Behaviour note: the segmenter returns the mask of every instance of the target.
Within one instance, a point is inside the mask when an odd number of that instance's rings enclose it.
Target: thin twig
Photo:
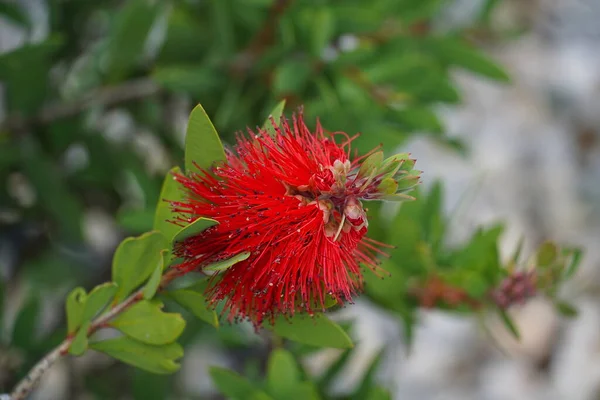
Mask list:
[[[53,364],[61,357],[68,354],[68,350],[74,339],[74,335],[68,337],[59,345],[40,360],[16,386],[9,398],[11,400],[24,400],[38,384],[42,377]],[[107,312],[101,315],[92,322],[88,331],[88,336],[100,329],[106,326],[109,321],[129,307],[143,299],[143,287],[112,308]],[[172,269],[162,277],[159,287],[159,291],[163,289],[174,279],[180,275],[180,270]]]
[[[235,57],[231,70],[234,76],[244,76],[247,71],[251,69],[254,64],[273,42],[276,36],[276,31],[281,17],[294,0],[276,0],[271,7],[261,30],[256,33],[246,48]]]
[[[38,114],[30,118],[24,118],[17,116],[9,116],[3,124],[0,124],[0,131],[7,130],[16,130],[20,127],[39,124],[43,125],[51,123],[57,120],[74,116],[94,106],[109,106],[150,96],[159,92],[160,88],[151,78],[142,78],[140,79],[128,81],[117,85],[104,87],[91,91],[82,97],[74,101],[52,103],[43,107]]]

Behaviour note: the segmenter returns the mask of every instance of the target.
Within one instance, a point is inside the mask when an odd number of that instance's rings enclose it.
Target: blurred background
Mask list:
[[[563,293],[580,311],[577,319],[564,319],[542,298],[512,312],[523,337],[517,343],[499,322],[490,317],[485,333],[474,316],[436,310],[420,311],[407,299],[395,305],[380,302],[374,291],[333,317],[349,323],[357,347],[339,363],[340,351],[294,348],[308,374],[316,376],[328,398],[361,398],[359,388],[374,380],[390,391],[392,399],[423,400],[481,399],[492,400],[600,399],[600,269],[600,45],[600,2],[596,0],[183,0],[0,0],[0,270],[3,296],[0,351],[0,392],[9,390],[21,375],[64,336],[63,296],[77,284],[88,288],[109,279],[113,250],[123,238],[150,230],[164,174],[174,165],[181,164],[187,116],[194,105],[201,102],[226,142],[231,142],[234,132],[261,124],[278,101],[287,99],[287,115],[302,104],[311,124],[318,115],[326,129],[364,134],[355,142],[360,152],[382,143],[386,152],[410,151],[423,172],[424,192],[439,179],[445,192],[440,208],[449,219],[442,241],[448,247],[464,245],[478,227],[505,223],[499,243],[500,254],[508,257],[523,236],[527,253],[545,239],[581,246],[586,253],[581,271]],[[156,376],[134,370],[98,354],[63,360],[50,371],[33,399],[220,399],[207,373],[207,365],[224,365],[250,376],[261,376],[270,345],[243,326],[223,326],[219,331],[190,319],[184,338],[186,353],[181,371],[174,376]],[[396,209],[385,207],[374,212],[390,216]],[[395,254],[391,261],[402,268],[403,258]]]

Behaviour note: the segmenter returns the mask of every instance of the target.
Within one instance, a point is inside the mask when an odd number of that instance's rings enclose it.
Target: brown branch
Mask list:
[[[73,341],[75,336],[73,335],[68,337],[59,345],[39,361],[17,385],[8,399],[9,400],[24,400],[38,384],[42,377],[53,364],[63,356],[67,355],[69,348]],[[142,287],[122,302],[113,307],[106,313],[101,315],[92,322],[88,331],[88,337],[98,330],[103,328],[112,319],[125,310],[143,299],[143,287]],[[178,270],[172,269],[162,277],[159,287],[159,291],[164,289],[170,282],[181,274]]]
[[[88,93],[81,98],[74,101],[52,103],[43,107],[38,114],[30,118],[25,118],[18,116],[9,116],[2,125],[0,123],[0,131],[7,130],[9,131],[14,130],[21,131],[23,127],[34,125],[45,125],[53,122],[57,120],[74,116],[92,107],[99,106],[109,106],[125,102],[144,98],[155,94],[159,92],[160,88],[154,81],[149,78],[142,78],[140,79],[128,81],[118,85],[103,87],[92,91]]]
[[[230,70],[233,75],[238,77],[242,76],[253,66],[256,61],[274,41],[277,26],[282,15],[294,0],[276,0],[271,7],[267,18],[261,30],[257,32],[246,48],[242,52],[238,54],[233,63]]]

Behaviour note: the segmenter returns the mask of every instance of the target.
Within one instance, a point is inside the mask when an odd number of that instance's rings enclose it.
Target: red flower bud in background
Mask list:
[[[525,272],[519,271],[514,271],[501,281],[499,285],[491,293],[491,298],[498,307],[502,309],[506,309],[515,304],[523,305],[529,299],[535,296],[537,292],[536,285],[537,274],[535,270]]]
[[[185,187],[187,195],[186,201],[173,203],[174,211],[181,214],[179,224],[205,216],[218,221],[216,225],[175,245],[175,254],[185,260],[177,267],[183,271],[200,270],[211,263],[250,251],[249,257],[212,278],[206,294],[213,304],[223,300],[230,320],[249,319],[257,326],[266,318],[272,322],[277,315],[291,315],[299,311],[324,310],[327,296],[341,304],[349,302],[361,291],[363,284],[361,264],[376,272],[378,268],[377,256],[386,254],[380,249],[387,246],[367,237],[368,221],[363,200],[407,200],[412,198],[402,193],[412,189],[418,182],[419,176],[407,154],[394,156],[384,160],[382,152],[372,151],[368,157],[358,157],[350,152],[352,139],[345,133],[326,134],[318,123],[314,134],[306,127],[301,114],[293,118],[291,127],[285,119],[272,137],[264,129],[246,136],[239,134],[234,150],[228,152],[226,162],[213,167],[211,171],[201,170],[188,176],[177,175],[175,179]]]

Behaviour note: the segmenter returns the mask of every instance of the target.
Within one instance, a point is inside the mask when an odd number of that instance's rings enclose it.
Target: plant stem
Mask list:
[[[75,336],[71,335],[60,344],[42,358],[17,385],[11,394],[8,400],[24,400],[38,384],[42,377],[53,364],[63,356],[67,355],[70,346],[73,341]],[[128,308],[143,299],[143,287],[128,297],[122,302],[116,305],[107,312],[99,316],[92,322],[88,331],[88,336],[92,335],[96,331],[106,326],[109,321]],[[163,290],[170,282],[181,274],[177,269],[170,269],[162,278],[159,287],[159,291]]]
[[[23,130],[22,128],[37,124],[43,125],[52,123],[57,120],[74,116],[93,106],[99,106],[106,107],[126,102],[145,98],[160,92],[160,87],[151,78],[142,78],[134,80],[129,81],[116,85],[103,87],[93,90],[75,101],[51,103],[43,107],[38,114],[30,118],[24,119],[18,116],[9,116],[4,123],[0,124],[0,131],[5,130],[11,131],[15,130],[19,131]]]

